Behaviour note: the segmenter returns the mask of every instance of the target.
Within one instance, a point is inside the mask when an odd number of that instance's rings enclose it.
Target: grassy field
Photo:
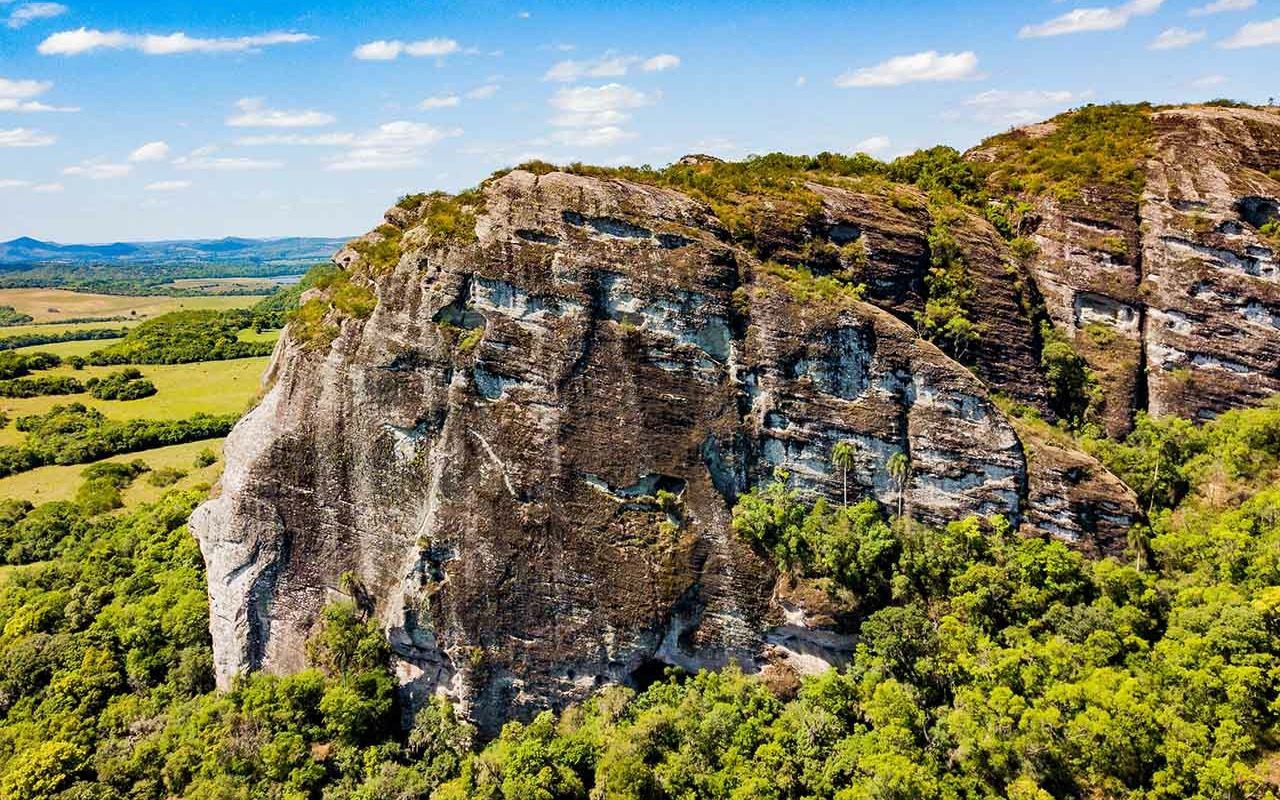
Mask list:
[[[59,289],[39,288],[20,288],[16,289],[0,289],[0,305],[13,306],[19,313],[30,314],[36,323],[53,323],[74,318],[123,316],[135,319],[144,319],[183,309],[224,309],[249,307],[263,298],[259,296],[153,297],[121,296],[80,293]],[[23,326],[10,329],[16,332],[32,330]]]
[[[112,401],[98,400],[87,393],[59,396],[41,396],[29,398],[0,398],[0,409],[11,418],[46,412],[54,406],[77,402],[99,409],[111,419],[184,419],[200,412],[217,414],[243,412],[258,394],[261,377],[269,361],[268,357],[174,365],[144,365],[137,368],[156,385],[157,394],[140,400]],[[64,366],[37,374],[74,376],[83,382],[93,377],[103,377],[123,367],[88,367],[78,370]],[[18,444],[24,435],[10,425],[0,430],[0,445]],[[66,356],[63,348],[87,343],[76,342],[40,348]]]
[[[165,492],[173,488],[184,489],[215,482],[222,469],[222,439],[213,439],[117,456],[103,460],[107,462],[127,463],[137,459],[143,461],[154,470],[169,467],[186,471],[188,475],[170,487],[157,487],[150,484],[145,474],[136,479],[123,495],[127,506],[156,500]],[[24,499],[36,504],[73,498],[82,481],[81,474],[89,465],[45,467],[0,479],[0,499]],[[194,465],[197,454],[208,448],[218,456],[218,462],[197,470]]]
[[[70,324],[62,323],[31,324],[27,325],[0,327],[0,338],[11,336],[26,335],[44,335],[59,334],[74,330],[119,329],[123,327],[129,327],[137,322],[136,318],[131,320],[109,321]],[[1,294],[7,290],[0,290]],[[0,300],[0,305],[5,304]]]
[[[284,283],[289,282],[271,278],[262,278],[224,277],[222,278],[205,278],[177,279],[166,285],[178,289],[217,292],[232,290],[248,290],[257,292],[264,295],[272,293]],[[290,276],[290,280],[296,280],[297,276]]]

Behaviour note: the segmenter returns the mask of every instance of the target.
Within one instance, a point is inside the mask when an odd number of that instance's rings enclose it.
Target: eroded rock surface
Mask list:
[[[1152,114],[1152,134],[1144,167],[1145,188],[1140,197],[1113,186],[1086,186],[1076,197],[1039,197],[1026,227],[1040,250],[1029,266],[1052,321],[1073,336],[1077,350],[1089,361],[1106,396],[1102,419],[1112,436],[1127,433],[1138,410],[1203,419],[1280,391],[1280,268],[1277,264],[1276,239],[1263,237],[1258,230],[1277,217],[1280,184],[1274,179],[1280,169],[1280,115],[1273,109],[1193,107],[1162,110]],[[976,161],[996,157],[988,147],[969,154]],[[1023,135],[1044,135],[1044,126],[1032,126]]]
[[[737,495],[785,468],[796,486],[840,500],[844,480],[829,459],[836,441],[854,442],[858,455],[848,477],[851,499],[869,496],[929,523],[993,513],[1080,539],[1093,532],[1076,518],[1095,513],[1088,499],[1028,514],[1028,452],[977,376],[916,335],[906,318],[928,256],[921,250],[928,219],[903,213],[876,221],[880,199],[839,190],[824,197],[825,232],[838,246],[865,237],[869,270],[884,263],[887,283],[865,301],[846,291],[816,303],[797,282],[732,244],[710,209],[677,192],[615,180],[515,171],[486,185],[474,241],[437,242],[399,208],[386,218],[404,232],[402,259],[370,284],[379,302],[368,320],[345,320],[334,342],[315,348],[286,335],[276,354],[265,399],[230,435],[222,491],[191,520],[206,555],[219,681],[245,670],[293,671],[303,666],[306,641],[327,601],[353,598],[386,627],[409,695],[445,692],[488,731],[509,718],[583,699],[604,683],[637,681],[663,664],[809,672],[847,659],[853,643],[839,631],[832,598],[810,587],[778,584],[777,572],[730,531],[730,510]],[[973,228],[963,240],[992,282],[1008,275],[1007,257],[995,232]],[[887,461],[901,452],[912,469],[901,486],[889,475]],[[362,256],[349,248],[334,260],[355,273]]]

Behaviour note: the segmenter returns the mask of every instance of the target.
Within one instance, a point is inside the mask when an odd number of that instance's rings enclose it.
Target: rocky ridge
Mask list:
[[[1235,145],[1245,134],[1267,142],[1280,118],[1266,111],[1196,110],[1158,113],[1146,192],[1136,204],[1091,188],[1075,200],[1042,200],[1034,216],[1035,257],[1018,259],[987,221],[970,211],[949,211],[945,221],[968,267],[984,332],[962,364],[916,334],[913,323],[928,299],[930,236],[939,214],[915,188],[834,181],[806,185],[817,204],[802,209],[768,200],[748,247],[708,204],[674,189],[602,175],[520,169],[492,179],[463,204],[425,199],[392,208],[384,226],[338,253],[345,279],[378,301],[368,316],[344,313],[333,289],[318,294],[329,336],[283,336],[268,374],[270,390],[230,437],[221,492],[191,520],[207,559],[218,681],[245,670],[291,671],[302,667],[306,640],[327,602],[352,600],[386,627],[408,697],[444,692],[488,731],[510,718],[583,699],[604,683],[641,682],[664,664],[803,674],[843,662],[853,643],[839,623],[841,601],[777,571],[729,530],[735,497],[785,469],[794,485],[833,500],[870,497],[925,524],[1001,513],[1029,535],[1055,536],[1089,552],[1118,553],[1139,513],[1132,492],[1087,454],[1001,411],[991,392],[1046,411],[1048,388],[1039,363],[1038,300],[1101,374],[1108,427],[1122,432],[1138,409],[1203,415],[1276,389],[1276,327],[1262,324],[1275,300],[1274,257],[1257,232],[1277,194],[1264,150]],[[1237,162],[1187,163],[1178,148],[1218,134]],[[1214,231],[1173,234],[1170,221],[1190,201],[1209,218]],[[830,463],[836,442],[853,444],[856,462],[846,475]],[[1175,392],[1183,368],[1208,389]],[[1209,327],[1153,326],[1180,313]],[[902,482],[886,466],[900,454],[910,467]]]

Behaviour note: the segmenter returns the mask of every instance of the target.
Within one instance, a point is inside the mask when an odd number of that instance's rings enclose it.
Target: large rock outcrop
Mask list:
[[[1034,199],[1026,227],[1039,252],[1028,264],[1052,322],[1069,333],[1096,374],[1105,397],[1101,418],[1111,435],[1123,435],[1131,428],[1136,411],[1203,419],[1280,391],[1280,269],[1277,265],[1276,238],[1263,238],[1258,230],[1277,217],[1280,181],[1280,113],[1275,109],[1200,107],[1160,109],[1150,115],[1151,134],[1133,146],[1147,151],[1141,170],[1146,185],[1140,195],[1104,182],[1085,185],[1078,194],[1063,197],[1048,193]],[[983,146],[968,154],[975,161],[999,160],[1000,146]],[[1052,135],[1056,123],[1045,123],[1012,134],[1032,138]]]
[[[730,531],[730,510],[737,495],[784,468],[796,486],[839,499],[845,476],[830,465],[835,442],[855,444],[848,489],[929,523],[993,513],[1074,540],[1092,542],[1097,521],[1137,517],[1130,493],[1116,486],[1099,514],[1090,497],[1028,514],[1027,493],[1044,483],[1028,465],[1028,449],[975,374],[917,336],[908,323],[927,261],[927,213],[886,212],[884,197],[824,187],[823,213],[806,234],[840,248],[860,239],[870,282],[866,301],[849,287],[758,258],[734,243],[707,207],[678,192],[618,180],[517,170],[485,184],[474,237],[434,238],[414,213],[397,207],[366,245],[396,235],[404,253],[388,272],[373,277],[357,246],[335,260],[378,295],[369,319],[346,319],[330,345],[283,337],[271,367],[266,397],[230,435],[221,492],[192,517],[207,561],[219,682],[243,670],[291,671],[304,665],[304,644],[327,601],[353,598],[385,625],[408,693],[445,692],[490,730],[507,718],[582,699],[603,683],[639,680],[659,663],[805,672],[843,660],[853,645],[834,623],[830,597],[785,579]],[[1014,283],[1002,240],[975,220],[967,223],[962,243],[997,304]],[[1029,344],[1013,342],[1006,362],[1028,364],[1020,392],[1040,392]],[[905,455],[911,474],[898,485],[886,465],[895,454]],[[993,383],[1017,380],[1007,363]]]

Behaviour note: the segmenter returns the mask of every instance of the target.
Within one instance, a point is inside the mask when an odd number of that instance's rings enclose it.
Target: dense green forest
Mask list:
[[[287,678],[247,676],[229,694],[213,694],[201,556],[184,522],[203,492],[171,493],[155,505],[111,514],[110,491],[139,474],[124,464],[109,474],[91,474],[74,503],[0,506],[0,543],[25,566],[0,591],[0,796],[17,800],[123,798],[440,798],[893,798],[1266,798],[1280,775],[1276,724],[1280,710],[1280,408],[1280,403],[1226,414],[1205,426],[1143,418],[1131,438],[1096,449],[1152,503],[1151,525],[1135,530],[1127,559],[1090,561],[1056,541],[1020,537],[1001,519],[964,519],[934,530],[887,517],[870,503],[809,505],[785,479],[742,498],[734,512],[734,530],[784,569],[857,599],[859,645],[851,666],[793,685],[772,685],[734,671],[668,677],[643,691],[612,687],[582,706],[507,725],[498,739],[484,742],[442,702],[432,703],[402,734],[384,635],[349,606],[332,606],[308,654],[314,668]]]
[[[225,311],[205,310],[187,310],[168,313],[142,323],[130,330],[123,339],[91,353],[86,360],[96,365],[135,364],[174,364],[270,355],[274,344],[267,342],[246,342],[239,339],[240,331],[254,326],[254,313],[243,308]]]
[[[58,288],[88,293],[135,296],[156,296],[259,295],[262,289],[228,286],[211,292],[208,288],[182,288],[173,285],[174,280],[216,278],[275,278],[294,275],[309,268],[295,263],[275,264],[202,264],[153,265],[141,270],[136,266],[44,264],[0,269],[0,288]],[[0,313],[0,324],[15,324],[4,322]]]

